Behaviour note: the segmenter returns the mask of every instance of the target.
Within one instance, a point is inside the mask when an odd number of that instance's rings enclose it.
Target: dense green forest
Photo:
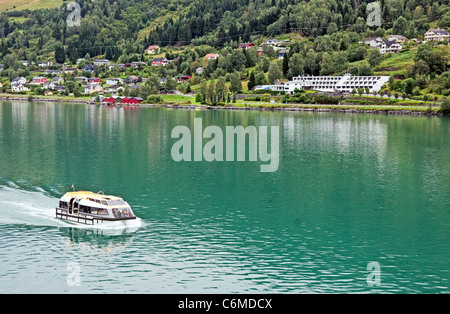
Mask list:
[[[373,28],[366,23],[368,0],[221,0],[77,0],[80,6],[81,26],[69,26],[67,20],[72,11],[67,9],[67,1],[61,8],[2,12],[0,16],[0,58],[4,68],[1,75],[11,77],[30,73],[16,62],[23,59],[34,61],[54,59],[58,62],[75,62],[78,58],[101,56],[110,60],[122,63],[149,59],[143,52],[149,44],[159,44],[170,59],[177,58],[177,63],[165,68],[156,69],[143,74],[162,77],[193,73],[196,67],[203,65],[205,70],[202,77],[207,80],[227,77],[227,82],[236,71],[252,85],[266,83],[276,77],[289,79],[302,73],[320,75],[340,74],[346,71],[361,75],[372,75],[390,56],[381,56],[377,50],[370,50],[359,43],[367,37],[379,36],[384,38],[390,34],[402,35],[406,37],[423,39],[423,34],[430,28],[450,28],[450,8],[448,0],[381,0],[381,25]],[[405,50],[408,61],[402,71],[392,72],[396,79],[413,79],[414,83],[412,88],[408,85],[408,92],[415,88],[418,95],[425,87],[429,93],[446,94],[450,86],[450,76],[448,71],[449,49],[437,48],[430,44],[423,44],[418,47],[408,46]],[[244,51],[236,48],[240,42],[253,42],[262,43],[265,38],[295,38],[290,45],[290,52],[284,60],[279,60],[273,51],[265,46],[263,56],[258,56],[255,49]],[[221,58],[202,65],[200,58],[213,51],[220,52]],[[402,82],[392,87],[400,92],[406,92]]]

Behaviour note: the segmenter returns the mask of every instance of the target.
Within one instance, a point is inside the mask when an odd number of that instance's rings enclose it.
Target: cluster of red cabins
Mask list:
[[[102,100],[103,103],[110,104],[126,104],[133,105],[140,104],[144,99],[140,97],[107,97]]]

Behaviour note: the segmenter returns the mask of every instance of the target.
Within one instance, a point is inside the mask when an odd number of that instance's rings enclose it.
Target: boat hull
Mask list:
[[[56,218],[58,218],[70,222],[86,225],[97,225],[106,223],[111,222],[124,222],[136,219],[137,216],[116,218],[102,217],[84,214],[84,213],[72,214],[66,209],[56,208]]]

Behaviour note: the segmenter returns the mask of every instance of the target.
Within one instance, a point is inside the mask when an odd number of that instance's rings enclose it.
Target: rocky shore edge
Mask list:
[[[387,108],[381,107],[378,109],[373,109],[373,107],[366,109],[362,106],[360,106],[353,108],[334,108],[338,105],[331,107],[322,104],[320,108],[311,108],[311,105],[305,106],[300,105],[280,106],[267,106],[263,105],[255,106],[235,106],[231,105],[221,106],[195,105],[183,104],[141,104],[137,105],[132,105],[132,107],[153,107],[174,109],[197,110],[240,110],[263,111],[275,111],[298,112],[327,113],[347,113],[372,114],[395,115],[428,116],[444,116],[441,112],[433,110],[427,110],[419,111],[404,109],[398,109],[394,110]],[[46,102],[56,102],[78,104],[87,104],[94,105],[96,104],[93,100],[79,99],[65,99],[43,98],[37,98],[10,96],[0,96],[0,100],[9,101],[23,101]],[[121,105],[113,105],[115,106],[122,107]]]

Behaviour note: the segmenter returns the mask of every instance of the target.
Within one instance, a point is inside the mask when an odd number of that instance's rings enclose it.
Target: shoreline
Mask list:
[[[311,112],[324,113],[346,113],[396,115],[425,116],[444,116],[441,112],[434,110],[429,110],[421,108],[415,110],[404,108],[397,106],[388,107],[384,106],[379,107],[367,105],[368,108],[364,108],[364,105],[351,107],[343,105],[304,105],[300,104],[280,105],[266,104],[237,106],[233,105],[218,106],[187,104],[181,104],[166,103],[162,104],[145,104],[131,105],[134,107],[152,107],[174,109],[197,110],[244,110],[261,111]],[[9,96],[1,95],[0,100],[7,101],[47,102],[56,102],[76,104],[83,104],[96,105],[95,101],[84,99],[62,99],[38,97],[34,98],[15,96]]]

